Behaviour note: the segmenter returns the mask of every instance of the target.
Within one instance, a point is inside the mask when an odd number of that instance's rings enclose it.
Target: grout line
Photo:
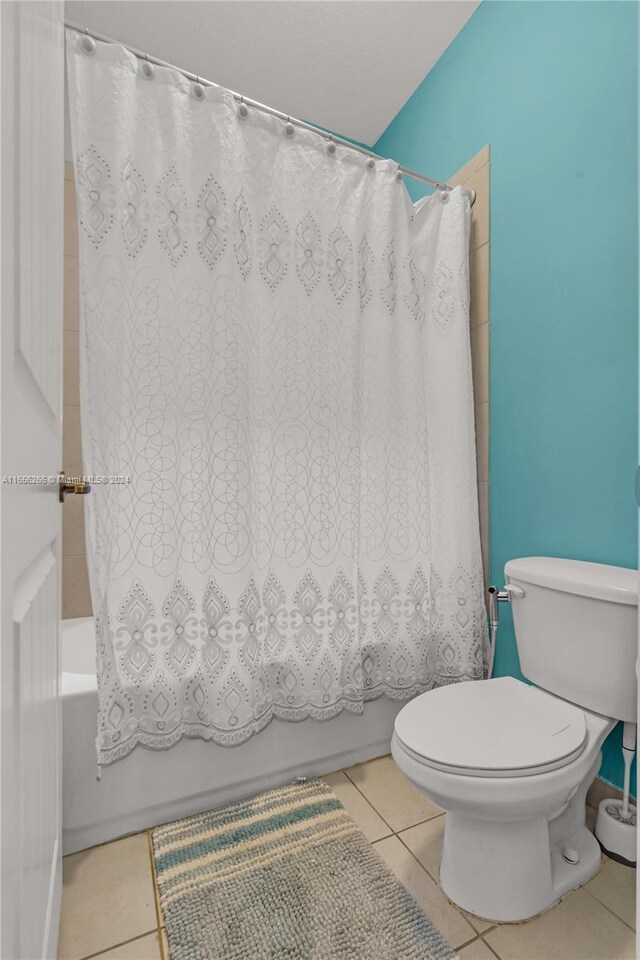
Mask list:
[[[438,887],[441,891],[441,888],[438,879],[432,875],[432,874],[421,862],[416,856],[413,852],[404,841],[400,834],[396,834],[398,839],[407,851],[411,856]],[[460,909],[456,907],[456,911]]]
[[[482,935],[473,925],[461,909],[448,898],[446,898],[448,902],[451,906],[461,918],[462,920],[466,922],[473,934],[473,936],[459,945],[453,948],[458,952],[465,947],[478,940]],[[441,894],[446,897],[437,879],[433,877],[429,870],[421,863],[415,855],[404,842],[399,834],[394,834],[417,864],[434,883]]]
[[[137,936],[121,942],[107,946],[104,950],[84,956],[79,960],[93,960],[93,958],[98,958],[109,952],[142,939],[154,933],[158,933],[157,927],[142,934],[137,935]]]
[[[476,934],[476,936],[472,938],[453,948],[458,953],[470,945],[477,942],[480,938],[480,934]]]
[[[438,878],[433,875],[421,862],[404,841],[400,833],[395,835],[408,852],[432,881],[435,883],[439,891],[446,897],[447,901],[451,906],[462,918],[469,925],[476,935],[473,939],[477,939],[487,933],[492,931],[495,927],[495,925],[482,932],[476,930],[472,920],[468,917],[464,911],[449,899],[444,891],[443,891]],[[444,813],[440,815],[438,816],[444,816]],[[407,830],[412,828],[406,828]]]
[[[388,839],[392,839],[396,836],[393,834],[389,834],[372,841],[368,841],[372,846],[376,846],[376,845],[385,841]]]
[[[441,817],[446,815],[446,811],[442,811],[441,813],[434,815],[423,820],[410,825],[411,826],[404,827],[400,830],[396,831],[396,835],[400,836],[400,834],[419,826],[429,823],[436,820]]]
[[[419,866],[435,884],[438,890],[446,897],[437,878],[433,877],[429,870],[424,866],[413,852],[402,839],[398,833],[397,837],[406,850]],[[475,935],[472,940],[476,939],[481,935],[467,918],[459,907],[451,902],[447,896],[447,901],[456,911],[460,916],[468,925]]]
[[[478,938],[482,938],[486,935],[493,932],[498,929],[502,926],[509,926],[510,924],[506,922],[502,923],[496,922],[481,932],[478,932]],[[462,913],[463,917],[470,923],[473,928],[473,922],[468,917],[472,915],[467,916],[463,911]],[[453,901],[448,901],[451,903]],[[479,917],[475,919],[480,919]]]
[[[486,168],[484,167],[491,167],[491,158],[476,168],[470,173],[466,177],[459,185],[464,187],[468,185],[469,181],[473,179],[478,174]],[[487,171],[489,178],[491,177],[491,171],[490,169]],[[490,185],[490,179],[489,182]]]
[[[485,934],[492,932],[499,928],[494,927],[489,930],[485,931],[481,936],[481,940],[494,956],[501,960],[499,955],[489,942],[484,939]]]
[[[447,178],[447,182],[451,183],[451,180],[458,178],[467,166],[471,168],[463,180],[461,180],[453,186],[466,186],[471,179],[491,164],[491,156],[489,151],[488,159],[483,160],[478,166],[473,166],[473,162],[476,158],[477,154],[472,157],[461,167]]]
[[[148,828],[144,828],[144,829],[133,831],[111,839],[98,843],[92,845],[64,855],[63,860],[103,847],[111,845],[123,840],[146,833]],[[73,618],[62,618],[65,619],[75,619]]]
[[[391,831],[390,835],[397,836],[401,832],[423,824],[436,819],[437,817],[445,815],[446,811],[427,818],[414,824],[402,828],[402,831],[396,831],[382,815],[372,802],[360,788],[358,784],[350,777],[346,767],[343,770],[335,772],[343,772],[348,779],[369,805]],[[356,766],[363,766],[367,763],[370,763],[379,758],[374,758],[370,761],[367,761],[363,764],[359,764]],[[387,837],[381,837],[380,840],[389,838]]]
[[[376,757],[371,757],[370,759],[359,762],[360,763],[352,764],[346,768],[341,768],[341,771],[335,771],[338,772],[344,772],[348,776],[347,771],[355,767],[363,767],[374,763],[379,760],[387,758],[391,758],[391,754],[389,751],[387,753]]]
[[[341,770],[347,777],[350,782],[377,815],[383,822],[390,832],[389,836],[395,834],[393,828],[377,809],[364,793],[348,774],[346,769]],[[386,838],[379,838],[381,839],[387,839]]]
[[[160,900],[154,861],[153,852],[152,829],[146,831],[147,835],[150,866],[154,895],[154,901],[156,914],[158,935],[160,947],[161,960],[170,960],[165,955],[163,939],[162,935],[163,919],[160,904]]]
[[[470,257],[475,253],[483,249],[484,247],[489,245],[491,241],[488,239],[478,246],[473,249],[470,253]]]
[[[609,912],[613,916],[628,928],[635,933],[635,929],[610,908],[610,907],[594,894],[590,891],[586,889],[586,884],[577,888],[582,890],[595,900]]]

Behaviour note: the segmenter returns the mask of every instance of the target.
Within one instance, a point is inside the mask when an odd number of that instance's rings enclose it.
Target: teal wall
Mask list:
[[[491,580],[502,585],[504,563],[511,557],[536,554],[564,556],[634,567],[637,561],[637,513],[632,489],[638,445],[637,182],[637,6],[631,2],[504,2],[485,0],[377,143],[375,151],[437,178],[446,178],[489,142],[491,147],[491,415],[490,428]],[[504,613],[497,650],[496,673],[520,675],[510,615]],[[623,781],[617,731],[606,747],[601,775],[618,785]],[[418,184],[406,183],[415,198],[422,195]]]

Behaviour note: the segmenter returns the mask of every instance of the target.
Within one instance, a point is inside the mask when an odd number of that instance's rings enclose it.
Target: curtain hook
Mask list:
[[[240,98],[240,105],[238,110],[238,114],[240,118],[245,119],[248,115],[248,110],[244,102],[244,97],[241,93]]]
[[[336,150],[336,145],[333,139],[333,135],[329,134],[328,138],[327,151],[330,154],[335,154]]]
[[[294,132],[294,128],[290,121],[290,117],[288,115],[286,119],[285,132],[287,136],[292,136]]]

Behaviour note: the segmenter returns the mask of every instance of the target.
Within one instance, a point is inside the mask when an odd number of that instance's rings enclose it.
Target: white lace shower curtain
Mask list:
[[[140,744],[163,749],[187,736],[240,745],[272,720],[327,719],[382,695],[403,699],[436,685],[482,676],[486,629],[477,506],[472,386],[468,325],[468,202],[459,188],[412,205],[392,161],[375,162],[340,146],[330,153],[326,139],[239,104],[225,91],[197,86],[173,71],[143,65],[120,46],[99,43],[91,56],[69,34],[68,65],[80,237],[82,422],[85,472],[98,477],[130,477],[130,483],[98,483],[87,502],[88,548],[98,647],[99,762],[111,763]]]

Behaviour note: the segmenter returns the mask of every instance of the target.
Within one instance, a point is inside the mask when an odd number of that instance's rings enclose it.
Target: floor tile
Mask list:
[[[606,858],[599,872],[584,888],[600,901],[630,926],[635,929],[636,870]]]
[[[396,837],[390,837],[374,843],[374,847],[383,858],[392,871],[408,890],[418,904],[454,949],[475,937],[475,931],[456,908],[451,905],[438,886]]]
[[[321,778],[330,786],[349,814],[368,840],[372,842],[390,835],[392,831],[360,792],[343,772],[337,772]]]
[[[440,864],[446,815],[441,815],[426,822],[402,831],[400,835],[402,842],[406,845],[435,880],[439,879]]]
[[[419,792],[399,770],[391,757],[387,756],[362,764],[348,768],[345,772],[385,821],[396,832],[438,815],[444,812]]]
[[[635,933],[584,890],[580,889],[567,896],[565,900],[539,917],[524,924],[502,925],[485,935],[485,939],[502,960],[632,960],[635,956]]]
[[[470,944],[460,950],[458,955],[461,960],[496,960],[495,955],[481,939],[477,939]]]
[[[92,954],[107,950],[115,945],[155,930],[157,926],[147,835],[140,834],[66,857],[63,862],[63,896],[58,960],[78,960]]]
[[[462,914],[474,928],[478,933],[483,934],[496,926],[495,922],[485,920],[474,915],[460,908],[458,908]]]
[[[434,879],[438,882],[445,821],[446,814],[400,832],[399,837]],[[494,924],[462,911],[465,917],[479,934],[491,928]]]
[[[98,955],[94,960],[161,960],[161,957],[158,933],[154,932]]]

